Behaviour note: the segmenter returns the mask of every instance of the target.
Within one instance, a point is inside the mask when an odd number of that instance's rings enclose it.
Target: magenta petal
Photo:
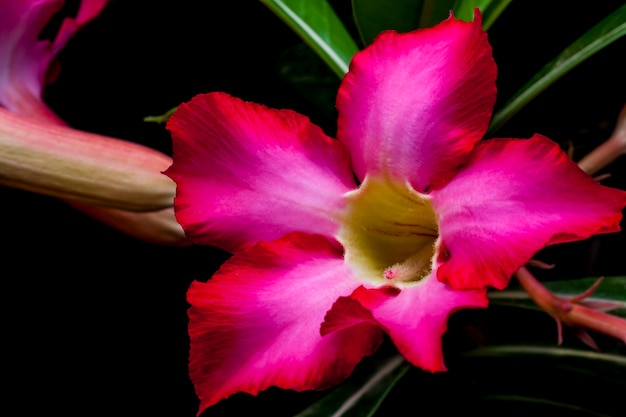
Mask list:
[[[333,332],[350,328],[363,323],[369,323],[377,325],[376,321],[369,310],[365,309],[358,301],[348,297],[339,297],[332,306],[332,308],[328,311],[320,328],[320,332],[322,336],[326,335]]]
[[[0,105],[12,110],[21,108],[20,100],[25,96],[39,98],[43,87],[45,73],[52,58],[50,41],[38,39],[40,32],[53,16],[63,5],[63,0],[31,1],[13,0],[3,2],[0,17],[0,71]]]
[[[349,156],[339,142],[328,137],[307,118],[289,110],[273,110],[261,105],[245,102],[221,92],[196,96],[191,102],[181,105],[170,119],[167,126],[172,132],[174,163],[166,172],[177,184],[175,204],[177,219],[193,242],[217,246],[232,252],[261,240],[273,240],[289,232],[298,231],[332,236],[337,227],[335,216],[343,206],[343,194],[356,186],[349,166]]]
[[[362,358],[374,352],[382,340],[382,333],[376,325],[366,323],[330,333],[324,336],[320,335],[320,326],[326,314],[337,298],[351,294],[357,286],[343,264],[341,253],[325,237],[295,233],[270,243],[261,243],[236,254],[206,283],[194,282],[188,292],[191,348],[190,359],[190,375],[201,401],[200,411],[237,392],[255,394],[271,386],[296,390],[323,389],[338,383],[347,377]]]
[[[488,302],[485,289],[458,291],[438,281],[432,274],[421,281],[418,285],[404,289],[399,292],[392,292],[386,289],[366,289],[360,286],[351,297],[358,301],[363,307],[371,312],[374,318],[385,330],[389,335],[401,354],[414,365],[425,370],[436,372],[446,370],[442,350],[442,337],[447,328],[447,320],[452,313],[463,308],[483,308],[487,306]]]
[[[98,16],[109,0],[81,0],[80,3],[79,9],[75,18],[65,18],[63,21],[58,33],[53,42],[52,50],[54,54],[58,53],[75,34],[82,27],[97,16]]]
[[[474,145],[486,132],[496,96],[496,68],[486,34],[482,29],[479,14],[471,24],[451,18],[433,27],[403,34],[384,32],[376,38],[372,45],[355,55],[338,93],[337,106],[339,112],[338,137],[350,149],[356,174],[362,181],[366,173],[383,173],[402,180],[406,179],[418,191],[441,186],[451,178],[470,152]]]
[[[584,239],[596,234],[618,231],[623,208],[626,204],[626,192],[600,185],[570,160],[557,144],[538,134],[530,139],[493,139],[479,143],[467,164],[446,187],[432,192],[432,202],[438,217],[440,234],[438,279],[458,289],[478,288],[488,285],[501,289],[505,287],[513,273],[531,259],[535,253],[547,245]]]
[[[81,0],[78,17],[65,19],[54,41],[38,39],[44,27],[61,8],[64,4],[64,0],[4,0],[1,5],[0,22],[0,89],[0,105],[18,113],[35,117],[32,112],[46,111],[38,108],[41,104],[36,103],[40,98],[51,62],[59,51],[80,28],[99,14],[106,4],[106,0]]]

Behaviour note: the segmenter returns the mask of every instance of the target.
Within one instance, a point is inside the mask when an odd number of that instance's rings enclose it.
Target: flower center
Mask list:
[[[347,202],[342,222],[337,238],[345,249],[345,261],[359,279],[376,286],[382,285],[407,286],[418,282],[431,273],[435,242],[438,236],[438,227],[433,209],[428,196],[417,192],[407,183],[401,183],[387,178],[367,176],[359,189],[346,193],[345,197]]]

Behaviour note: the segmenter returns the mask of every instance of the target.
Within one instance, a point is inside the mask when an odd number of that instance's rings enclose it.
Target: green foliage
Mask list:
[[[601,416],[605,417],[621,415],[623,411],[621,397],[615,393],[626,392],[626,381],[624,377],[626,370],[626,358],[621,354],[598,352],[574,348],[553,346],[521,345],[491,346],[477,349],[464,354],[457,370],[469,376],[480,389],[474,396],[475,403],[484,415],[509,415],[521,416],[533,412],[565,416]]]
[[[536,74],[500,109],[494,115],[490,125],[488,134],[493,133],[518,112],[533,99],[569,71],[605,47],[626,34],[626,4],[624,4],[588,31],[564,50],[555,58],[547,64]]]
[[[369,364],[366,377],[360,377],[357,382],[354,378],[336,388],[328,395],[321,400],[315,403],[300,413],[295,417],[335,416],[354,417],[368,417],[373,416],[379,407],[398,381],[404,376],[411,367],[399,354],[387,359]]]
[[[337,75],[341,78],[347,72],[349,63],[354,53],[358,52],[358,47],[339,18],[326,0],[310,0],[305,2],[296,0],[260,0],[267,6],[303,39]]]
[[[424,2],[421,13],[418,27],[430,27],[448,18],[451,10],[453,10],[455,0],[424,0]]]
[[[460,1],[446,0],[442,1],[426,0],[401,0],[390,3],[373,0],[352,0],[353,16],[361,37],[362,44],[368,45],[381,30],[392,29],[402,32],[421,27],[431,26],[446,18],[452,9],[456,17],[466,20],[472,20],[474,7],[479,7],[483,13],[483,26],[486,30],[491,26],[509,4],[511,0],[484,0]],[[327,1],[321,0],[306,2],[294,0],[260,0],[297,33],[340,79],[347,71],[351,57],[358,50],[358,46],[342,22]],[[492,134],[504,124],[534,98],[569,71],[605,47],[626,34],[626,5],[623,5],[596,25],[573,43],[534,76],[500,109],[495,112],[487,134]]]
[[[413,30],[419,26],[424,0],[400,0],[392,2],[383,2],[375,0],[352,0],[353,15],[360,34],[362,43],[366,45],[370,44],[379,33],[385,30],[395,30],[399,32],[407,32]]]
[[[383,2],[375,0],[352,0],[352,6],[354,18],[364,45],[370,44],[379,32],[386,30],[394,30],[400,32],[407,32],[422,27],[429,27],[449,17],[451,10],[456,18],[467,21],[472,21],[474,17],[474,9],[479,8],[482,12],[489,10],[486,22],[490,25],[511,1],[475,0],[441,0],[437,1],[427,0],[400,0],[392,2]]]
[[[456,0],[454,4],[452,9],[455,17],[461,20],[468,21],[473,21],[474,15],[474,9],[479,8],[482,14],[485,9],[491,2],[491,0]]]
[[[485,8],[481,10],[483,14],[483,29],[488,30],[498,18],[505,9],[510,4],[511,0],[493,0],[488,3]]]
[[[284,81],[294,88],[309,103],[320,112],[320,116],[325,120],[317,120],[318,125],[328,125],[328,134],[333,136],[337,115],[334,103],[340,81],[336,75],[304,44],[300,44],[285,50],[279,58],[277,63],[278,71]]]

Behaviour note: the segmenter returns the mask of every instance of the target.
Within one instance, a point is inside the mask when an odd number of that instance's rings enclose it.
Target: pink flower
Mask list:
[[[149,148],[121,140],[70,129],[42,99],[43,88],[59,73],[54,58],[75,34],[102,11],[108,0],[80,0],[75,18],[65,17],[52,40],[40,39],[42,32],[65,4],[64,0],[0,0],[0,184],[66,199],[69,204],[108,225],[131,236],[151,243],[186,246],[189,242],[174,217],[172,203],[175,185],[160,172],[171,164],[169,156]]]
[[[487,129],[495,99],[496,66],[478,13],[473,24],[451,18],[434,27],[404,34],[385,32],[370,46],[356,54],[337,94],[338,122],[337,140],[328,137],[305,117],[288,110],[274,110],[220,93],[203,94],[180,106],[167,125],[173,136],[174,163],[166,172],[177,184],[176,217],[193,242],[217,246],[234,254],[207,283],[194,282],[189,290],[190,374],[201,402],[200,411],[237,392],[254,394],[271,386],[297,390],[328,388],[346,378],[363,357],[375,351],[385,332],[409,362],[428,371],[445,371],[440,341],[451,313],[462,308],[487,307],[486,287],[504,288],[514,273],[546,245],[588,238],[592,234],[617,231],[626,199],[624,192],[599,185],[567,158],[558,145],[537,134],[529,139],[481,139]]]
[[[107,0],[81,0],[76,18],[65,18],[53,40],[39,40],[42,31],[52,18],[64,5],[64,0],[0,0],[0,63],[0,105],[16,113],[44,119],[53,119],[57,118],[41,101],[42,90],[51,74],[51,64],[58,53],[78,30],[99,14],[106,4]]]

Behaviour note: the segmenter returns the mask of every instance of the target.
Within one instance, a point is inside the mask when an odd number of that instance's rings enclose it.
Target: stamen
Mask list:
[[[418,252],[405,260],[404,262],[396,263],[384,270],[383,274],[384,278],[398,282],[403,282],[418,281],[430,272],[430,264],[432,253],[432,246],[427,245]]]
[[[386,279],[391,280],[403,282],[411,281],[416,280],[418,274],[423,268],[423,262],[416,262],[409,260],[403,263],[397,263],[389,267],[385,270],[383,274]]]

